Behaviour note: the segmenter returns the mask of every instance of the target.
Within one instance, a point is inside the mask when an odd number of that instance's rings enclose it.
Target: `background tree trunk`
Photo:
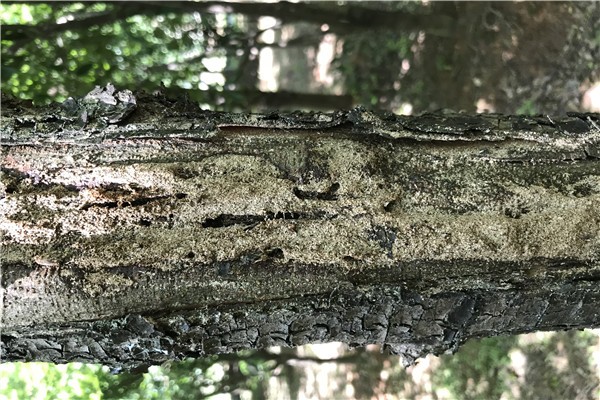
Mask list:
[[[130,116],[123,92],[114,96],[117,105],[76,101],[40,108],[3,97],[0,221],[2,229],[2,361],[96,362],[126,368],[173,359],[276,345],[289,346],[338,340],[357,346],[379,342],[409,362],[425,353],[452,350],[471,337],[599,326],[600,292],[600,124],[598,114],[571,114],[564,118],[454,114],[411,117],[375,114],[359,108],[347,112],[238,115],[201,111],[190,103],[139,94],[136,109]]]

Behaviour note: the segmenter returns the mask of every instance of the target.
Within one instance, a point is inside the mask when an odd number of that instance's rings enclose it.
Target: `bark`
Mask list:
[[[124,369],[175,359],[277,345],[290,346],[339,340],[355,347],[377,342],[409,362],[425,354],[452,351],[470,337],[600,326],[600,134],[598,114],[570,114],[566,117],[440,114],[411,117],[372,113],[361,108],[329,114],[311,113],[240,115],[203,111],[186,102],[139,94],[135,111],[132,96],[107,89],[90,93],[91,99],[115,98],[116,104],[99,108],[98,103],[73,100],[41,108],[3,97],[0,223],[2,230],[2,357],[3,361],[98,362]]]

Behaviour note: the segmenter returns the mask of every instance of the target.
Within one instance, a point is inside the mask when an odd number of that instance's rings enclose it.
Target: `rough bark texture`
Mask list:
[[[275,345],[291,346],[337,340],[358,346],[378,342],[409,361],[424,354],[454,350],[469,337],[600,326],[600,117],[596,114],[572,114],[566,117],[443,114],[412,117],[374,114],[360,108],[338,113],[235,115],[202,111],[187,102],[146,95],[132,96],[107,90],[93,94],[99,103],[70,100],[62,104],[37,109],[3,97],[0,220],[2,231],[2,360],[87,361],[128,368],[180,358]]]

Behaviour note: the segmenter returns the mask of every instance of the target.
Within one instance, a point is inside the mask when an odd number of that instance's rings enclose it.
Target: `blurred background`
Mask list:
[[[162,86],[168,95],[186,94],[205,108],[225,110],[305,109],[332,110],[361,105],[407,114],[448,108],[456,111],[479,112],[562,114],[567,111],[600,111],[600,3],[594,2],[433,2],[426,1],[258,3],[202,2],[67,2],[26,4],[2,1],[2,90],[41,103],[84,95],[96,85],[114,84],[118,88],[154,91]]]
[[[600,111],[600,2],[307,2],[252,3],[210,2],[91,2],[24,3],[4,0],[1,5],[1,91],[41,104],[82,96],[98,85],[114,84],[117,88],[161,92],[170,97],[185,97],[206,109],[231,111],[304,110],[337,110],[359,105],[408,115],[441,110],[530,114],[563,114],[568,111]],[[0,364],[0,399],[263,399],[600,399],[600,348],[599,331],[541,333],[470,341],[454,355],[430,356],[405,370],[396,357],[384,355],[377,346],[354,350],[337,343],[289,349],[277,348],[177,362],[121,375],[98,365],[69,364],[60,366],[40,363]]]

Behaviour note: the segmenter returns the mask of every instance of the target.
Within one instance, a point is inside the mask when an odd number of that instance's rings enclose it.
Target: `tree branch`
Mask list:
[[[406,116],[370,112],[361,108],[331,113],[228,114],[204,111],[189,102],[139,94],[134,104],[131,94],[109,87],[92,91],[86,100],[32,109],[30,104],[3,97],[0,192],[1,265],[4,296],[1,349],[4,360],[77,361],[94,362],[128,368],[191,356],[227,353],[245,349],[339,341],[358,346],[376,343],[410,362],[421,355],[453,350],[470,337],[600,326],[600,118],[598,114],[572,113],[564,117],[445,114]]]

